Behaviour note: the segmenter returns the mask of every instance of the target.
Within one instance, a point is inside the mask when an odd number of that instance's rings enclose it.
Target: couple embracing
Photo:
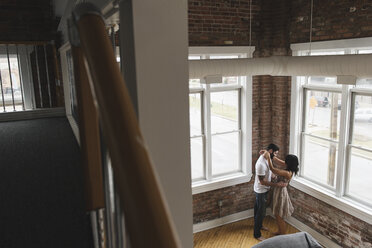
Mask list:
[[[289,154],[285,157],[285,161],[284,161],[276,157],[279,151],[279,147],[274,144],[270,144],[266,150],[260,151],[260,156],[255,165],[255,176],[254,189],[256,198],[254,208],[254,238],[261,240],[265,240],[261,235],[261,229],[269,231],[267,228],[262,226],[263,220],[266,213],[266,205],[270,187],[273,187],[272,204],[272,212],[275,216],[278,227],[278,232],[274,234],[285,234],[286,228],[286,224],[284,220],[293,214],[294,209],[287,191],[287,186],[293,175],[293,174],[297,174],[299,165],[297,156]],[[275,162],[276,168],[273,164],[273,160]]]

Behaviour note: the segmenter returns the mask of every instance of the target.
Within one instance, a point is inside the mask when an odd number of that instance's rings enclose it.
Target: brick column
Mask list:
[[[266,75],[264,76],[257,76],[253,77],[253,116],[252,165],[253,169],[260,149],[264,148],[270,143],[276,143],[280,148],[280,152],[279,157],[283,158],[288,153],[289,145],[290,89],[291,77],[275,77]],[[290,18],[291,8],[291,1],[287,0],[278,1],[272,0],[265,0],[261,2],[260,26],[257,35],[258,40],[255,52],[253,57],[284,56],[291,55],[289,39]]]

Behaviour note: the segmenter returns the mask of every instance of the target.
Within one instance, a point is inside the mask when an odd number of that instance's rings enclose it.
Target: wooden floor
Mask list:
[[[252,246],[260,242],[253,237],[253,230],[254,222],[252,217],[248,219],[236,222],[219,227],[200,232],[194,234],[194,248],[247,248]],[[266,216],[263,224],[266,228],[267,226],[271,232],[277,232],[277,226],[275,221],[272,217]],[[287,224],[287,234],[299,232],[298,230],[291,226]],[[262,231],[262,235],[265,239],[273,236],[273,234],[267,231]]]

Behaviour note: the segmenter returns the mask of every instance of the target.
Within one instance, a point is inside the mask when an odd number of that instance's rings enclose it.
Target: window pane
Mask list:
[[[201,58],[201,56],[194,55],[191,55],[187,57],[189,58],[187,59],[192,60],[200,60]]]
[[[341,108],[341,93],[336,93],[321,91],[308,90],[306,96],[306,116],[305,131],[306,133],[325,138],[330,138],[336,140],[338,140],[340,124]]]
[[[341,55],[345,54],[345,53],[344,49],[341,50],[337,49],[323,49],[321,50],[312,50],[310,56],[314,56],[329,55]],[[309,50],[301,50],[303,51],[298,51],[298,56],[308,56],[309,54]]]
[[[311,180],[318,182],[322,184],[327,185],[334,187],[335,183],[337,162],[337,156],[338,152],[336,143],[330,142],[316,138],[304,135],[303,146],[303,164],[301,168],[303,176]]]
[[[21,105],[22,103],[21,89],[21,85],[18,65],[18,60],[16,55],[12,55],[9,60],[10,60],[11,71],[11,75],[13,87],[14,96],[15,104]]]
[[[216,135],[212,135],[212,176],[233,172],[240,171],[239,156],[239,138],[240,132],[234,132],[232,133],[222,134]]]
[[[239,100],[238,93],[240,92],[235,90],[233,91],[215,92],[211,93],[211,127],[212,133],[223,132],[235,130],[239,128],[239,106],[238,102]]]
[[[211,54],[210,59],[235,59],[239,58],[239,55],[212,55]]]
[[[354,145],[363,147],[372,150],[372,131],[371,133],[372,127],[372,96],[357,95],[355,96],[354,113],[354,121],[352,133],[352,144]]]
[[[191,164],[192,170],[191,168],[192,174],[192,180],[205,178],[204,169],[204,168],[203,141],[202,137],[198,137],[194,138],[191,138],[190,148],[191,152]]]
[[[372,50],[370,49],[361,50],[363,49],[359,50],[358,49],[358,54],[368,54],[372,53]]]
[[[10,69],[9,67],[7,54],[0,57],[0,73],[3,90],[5,107],[6,111],[12,111],[14,110],[18,111],[22,110],[22,99],[19,72],[18,64],[18,60],[16,55],[9,54]],[[0,111],[3,111],[3,106],[2,95],[0,92],[0,107],[1,107]],[[13,105],[13,99],[14,101],[14,108]]]
[[[356,83],[356,87],[359,88],[372,88],[372,79],[358,79]]]
[[[360,199],[365,202],[372,204],[372,193],[371,195],[372,189],[371,179],[372,171],[372,153],[362,150],[356,148],[352,148],[351,150],[349,172],[349,180],[347,194]]]
[[[342,55],[346,53],[342,50],[335,50],[331,51],[331,50],[326,51],[328,50],[325,50],[321,51],[313,51],[311,52],[311,56],[327,55]]]
[[[189,88],[200,88],[202,87],[200,83],[200,79],[190,79],[189,82]]]
[[[189,107],[190,121],[190,136],[201,135],[202,133],[201,126],[201,94],[199,93],[192,93],[194,94],[189,94],[189,103],[190,109]]]
[[[309,77],[308,82],[309,84],[314,85],[325,85],[340,86],[338,85],[337,84],[337,78],[335,77],[316,77],[312,76],[314,77]]]

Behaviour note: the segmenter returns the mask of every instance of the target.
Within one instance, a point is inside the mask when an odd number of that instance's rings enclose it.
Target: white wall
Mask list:
[[[170,210],[183,247],[193,247],[192,231],[192,208],[191,175],[189,143],[188,69],[187,0],[181,0],[144,0],[142,1],[132,1],[133,29],[135,68],[135,76],[137,83],[133,90],[137,92],[138,106],[138,114],[141,128],[146,141],[170,207]],[[119,11],[129,15],[128,10],[130,4],[122,3]],[[131,35],[128,29],[126,36]],[[126,83],[133,84],[133,80]],[[123,22],[120,28],[124,29]],[[128,84],[129,88],[134,87]]]

